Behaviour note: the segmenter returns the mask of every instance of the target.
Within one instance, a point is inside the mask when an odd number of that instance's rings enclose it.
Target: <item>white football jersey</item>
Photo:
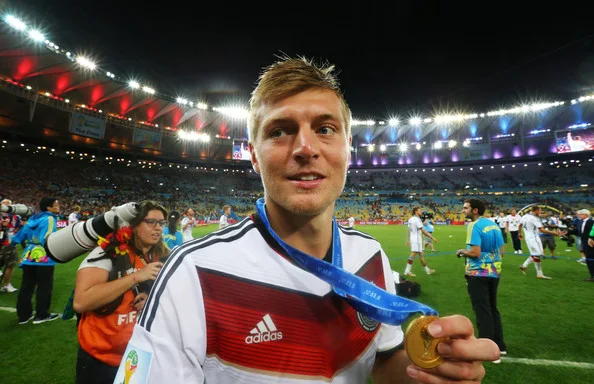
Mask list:
[[[295,264],[267,231],[255,215],[240,222],[179,246],[171,255],[158,276],[126,350],[115,381],[134,375],[138,383],[330,383],[364,383],[369,375],[377,352],[393,350],[404,342],[401,326],[382,324],[359,313],[334,292],[330,285]],[[395,294],[395,287],[389,262],[379,243],[373,238],[354,229],[339,227],[343,254],[343,268]]]
[[[408,220],[408,224],[409,238],[410,243],[421,243],[422,241],[422,235],[421,228],[423,228],[423,224],[421,220],[418,216],[413,216]]]
[[[526,214],[522,216],[521,223],[522,224],[526,240],[535,240],[539,238],[539,232],[540,234],[539,228],[543,227],[541,219],[537,217],[532,214]]]

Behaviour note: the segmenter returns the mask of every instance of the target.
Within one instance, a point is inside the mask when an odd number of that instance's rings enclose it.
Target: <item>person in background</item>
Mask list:
[[[424,250],[429,246],[432,253],[436,252],[435,251],[435,248],[433,240],[434,227],[433,223],[431,219],[427,218],[423,223],[425,231],[429,234],[429,236],[424,234],[423,233],[424,245]]]
[[[76,368],[76,384],[112,384],[124,351],[138,317],[144,306],[149,291],[163,264],[160,259],[169,255],[169,250],[163,240],[163,230],[166,225],[167,210],[153,201],[144,201],[139,204],[140,208],[138,216],[130,221],[130,225],[121,228],[99,241],[99,246],[89,253],[80,265],[77,273],[73,304],[74,310],[81,314],[78,330],[79,347]]]
[[[348,227],[350,228],[354,228],[355,224],[355,218],[353,216],[349,216],[348,220],[347,218],[348,223]]]
[[[219,229],[221,229],[227,227],[229,224],[229,216],[231,211],[231,207],[229,205],[225,205],[224,207],[223,205],[223,214],[220,218],[219,223]]]
[[[542,263],[541,259],[544,255],[543,247],[538,234],[547,233],[556,236],[562,236],[562,232],[545,229],[540,218],[541,208],[537,205],[531,206],[531,212],[526,214],[523,216],[519,225],[519,239],[522,240],[525,236],[526,244],[529,250],[530,255],[520,267],[521,272],[525,274],[527,267],[534,262],[537,278],[542,279],[550,280],[550,277],[543,274]],[[524,234],[522,234],[522,229],[524,230]]]
[[[182,234],[177,228],[181,216],[179,212],[175,211],[170,211],[168,218],[168,226],[164,229],[163,233],[163,237],[165,242],[170,250],[172,250],[183,243],[183,239]]]
[[[504,243],[508,243],[507,234],[507,217],[503,211],[501,211],[498,216],[495,220],[501,230],[504,241]]]
[[[476,318],[477,327],[481,338],[488,338],[492,340],[498,345],[501,355],[507,355],[506,346],[504,339],[500,313],[497,307],[497,294],[502,266],[502,260],[504,252],[504,242],[500,227],[491,220],[483,217],[485,206],[483,201],[476,199],[469,199],[464,202],[463,213],[471,222],[467,228],[466,248],[457,250],[457,257],[465,257],[465,274],[468,292]],[[494,363],[500,363],[499,359]]]
[[[81,208],[81,207],[77,205],[75,206],[74,207],[73,212],[69,215],[68,220],[68,225],[72,225],[76,223],[80,220],[81,216],[80,214]]]
[[[506,232],[510,234],[514,250],[514,254],[522,254],[521,238],[519,230],[519,226],[522,218],[519,214],[518,216],[516,209],[511,209],[510,214],[506,218]]]
[[[181,223],[181,228],[182,232],[183,242],[189,241],[193,239],[193,228],[196,223],[195,217],[194,216],[194,212],[192,208],[188,208],[184,213],[184,216]]]
[[[11,245],[11,241],[14,236],[22,226],[21,217],[18,215],[2,212],[1,216],[0,243],[0,276],[3,276],[0,292],[13,293],[18,290],[11,283],[14,270],[18,263],[18,254],[15,246]],[[3,205],[12,205],[12,201],[8,199],[4,199],[1,203]],[[4,266],[4,274],[1,270]]]
[[[55,263],[46,253],[44,246],[48,236],[57,230],[56,221],[61,208],[57,198],[49,196],[41,199],[39,204],[40,212],[30,217],[26,224],[11,240],[11,245],[25,244],[23,248],[23,254],[20,266],[23,272],[21,287],[17,299],[17,315],[19,324],[25,324],[33,319],[33,324],[39,324],[57,319],[60,315],[49,312],[51,305]],[[36,310],[34,315],[31,302],[34,291],[36,294]]]
[[[423,243],[423,235],[431,238],[434,242],[438,242],[436,238],[425,230],[422,222],[420,216],[422,212],[420,207],[417,206],[412,208],[412,215],[408,222],[408,235],[407,244],[411,250],[411,254],[408,259],[404,274],[412,277],[416,276],[412,271],[413,262],[418,255],[422,265],[428,275],[433,274],[435,270],[429,268],[424,258]]]

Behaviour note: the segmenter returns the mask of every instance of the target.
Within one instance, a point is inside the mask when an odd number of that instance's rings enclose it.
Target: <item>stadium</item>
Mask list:
[[[67,217],[79,205],[83,220],[91,219],[120,204],[151,198],[173,212],[192,208],[200,225],[193,229],[194,238],[216,231],[225,205],[231,205],[230,222],[238,222],[255,213],[255,201],[265,195],[259,175],[254,172],[248,147],[247,104],[209,105],[204,101],[158,91],[160,85],[130,78],[109,67],[109,58],[103,58],[100,66],[94,59],[70,50],[38,30],[25,18],[3,13],[0,30],[0,151],[4,165],[1,196],[36,209],[40,198],[51,194],[60,200],[59,228],[67,226]],[[403,273],[408,256],[406,223],[417,205],[434,219],[437,251],[425,254],[436,274],[410,277],[423,287],[417,300],[438,309],[442,316],[459,313],[475,319],[466,291],[463,265],[454,252],[465,245],[466,221],[461,209],[465,199],[475,197],[487,202],[486,216],[493,217],[536,204],[555,217],[573,219],[581,208],[594,212],[594,124],[594,94],[577,94],[568,99],[528,101],[520,105],[501,105],[485,111],[436,110],[393,116],[359,116],[353,110],[351,156],[345,187],[335,206],[335,218],[345,226],[349,217],[355,217],[355,228],[378,238],[394,270]],[[592,285],[582,281],[588,274],[576,246],[557,238],[556,254],[545,258],[544,267],[551,281],[536,280],[531,269],[524,276],[518,268],[528,255],[525,245],[519,255],[507,241],[499,302],[509,353],[500,365],[485,363],[487,383],[589,383],[594,369],[590,304]],[[19,325],[15,316],[16,294],[0,292],[0,317],[4,354],[0,374],[7,383],[73,383],[77,346],[76,321],[59,320],[45,325]],[[73,290],[80,259],[56,267],[51,311],[62,313]],[[22,274],[16,269],[11,285],[19,288]]]

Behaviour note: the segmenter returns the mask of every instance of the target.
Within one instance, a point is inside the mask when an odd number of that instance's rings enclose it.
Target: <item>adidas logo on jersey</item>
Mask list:
[[[277,329],[269,314],[265,314],[262,321],[258,322],[257,326],[250,331],[250,335],[246,336],[245,340],[246,344],[252,344],[280,340],[283,338],[283,334]]]

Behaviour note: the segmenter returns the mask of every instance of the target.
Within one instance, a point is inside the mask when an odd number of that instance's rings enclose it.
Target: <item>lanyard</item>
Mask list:
[[[426,305],[392,294],[361,278],[347,271],[342,268],[342,253],[340,235],[337,222],[333,218],[332,259],[332,263],[313,257],[287,244],[273,231],[267,218],[264,199],[260,198],[256,204],[257,211],[263,223],[270,234],[278,243],[295,263],[322,280],[331,285],[335,293],[343,298],[354,308],[361,313],[379,322],[396,325],[402,324],[411,314],[420,312],[426,315],[430,314],[437,315],[436,311]]]

